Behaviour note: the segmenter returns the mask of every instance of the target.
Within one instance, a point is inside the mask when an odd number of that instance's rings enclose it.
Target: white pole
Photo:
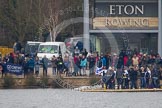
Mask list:
[[[158,25],[159,23],[158,28],[158,52],[160,55],[161,57],[162,55],[162,13],[161,8],[162,10],[162,4],[161,0],[159,0],[158,3],[158,8],[159,6],[158,13],[158,18],[159,16],[158,20],[159,18],[159,22]]]
[[[84,29],[83,33],[84,31],[83,38],[84,38],[83,43],[83,48],[86,48],[87,51],[90,51],[90,41],[89,28],[89,0],[84,0],[84,20],[83,18],[84,22],[84,27],[83,31]]]

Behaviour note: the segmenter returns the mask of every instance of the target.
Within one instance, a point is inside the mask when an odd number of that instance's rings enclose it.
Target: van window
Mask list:
[[[25,46],[25,54],[33,54],[37,52],[38,48],[40,43],[27,43]]]
[[[58,46],[54,45],[40,45],[38,51],[40,53],[52,53],[50,54],[58,53]]]

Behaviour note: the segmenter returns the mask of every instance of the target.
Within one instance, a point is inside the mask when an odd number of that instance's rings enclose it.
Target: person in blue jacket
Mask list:
[[[83,56],[80,62],[81,71],[82,69],[83,71],[83,75],[86,75],[86,71],[87,59],[85,56]],[[81,75],[81,72],[80,73]]]
[[[31,74],[35,73],[34,72],[35,63],[34,60],[31,56],[27,63],[28,65],[29,73]]]
[[[49,60],[46,56],[45,54],[42,60],[43,66],[43,76],[46,76],[47,78],[47,73]]]
[[[106,67],[106,58],[103,56],[101,56],[102,66],[102,67]]]

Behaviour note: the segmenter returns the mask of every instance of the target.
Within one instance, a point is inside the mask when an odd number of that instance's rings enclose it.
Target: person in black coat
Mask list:
[[[129,71],[130,79],[131,85],[131,89],[137,89],[137,82],[138,70],[136,66],[135,67],[131,67]]]
[[[160,80],[159,82],[160,76],[160,72],[156,65],[153,65],[153,68],[151,72],[152,82],[153,88],[159,88],[159,84]]]
[[[27,74],[29,73],[28,70],[28,65],[27,61],[28,63],[28,58],[25,58],[25,59],[22,64],[24,73],[24,78],[29,75]]]
[[[86,49],[83,49],[82,54],[83,55],[86,57],[87,57],[88,53]]]
[[[10,53],[9,58],[8,56],[8,61],[6,62],[13,64],[14,62],[14,57],[13,53]]]
[[[119,55],[118,63],[117,64],[117,68],[119,69],[124,67],[124,60],[125,52],[126,51],[122,50]]]
[[[64,67],[63,60],[61,56],[59,56],[57,60],[57,74],[61,74],[63,71]]]
[[[5,73],[6,76],[7,70],[6,62],[2,61],[0,64],[0,70],[2,73],[2,79]]]
[[[110,65],[111,59],[111,58],[110,54],[106,54],[108,55],[105,55],[106,63],[106,69],[108,69]]]
[[[91,55],[88,59],[89,65],[90,75],[93,74],[95,66],[95,58],[93,54],[91,54]]]
[[[3,77],[3,67],[1,63],[0,64],[0,73],[2,73],[2,79]]]

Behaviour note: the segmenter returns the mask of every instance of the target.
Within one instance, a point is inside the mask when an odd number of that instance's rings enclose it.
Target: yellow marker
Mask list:
[[[104,84],[104,90],[106,90],[106,84]]]

